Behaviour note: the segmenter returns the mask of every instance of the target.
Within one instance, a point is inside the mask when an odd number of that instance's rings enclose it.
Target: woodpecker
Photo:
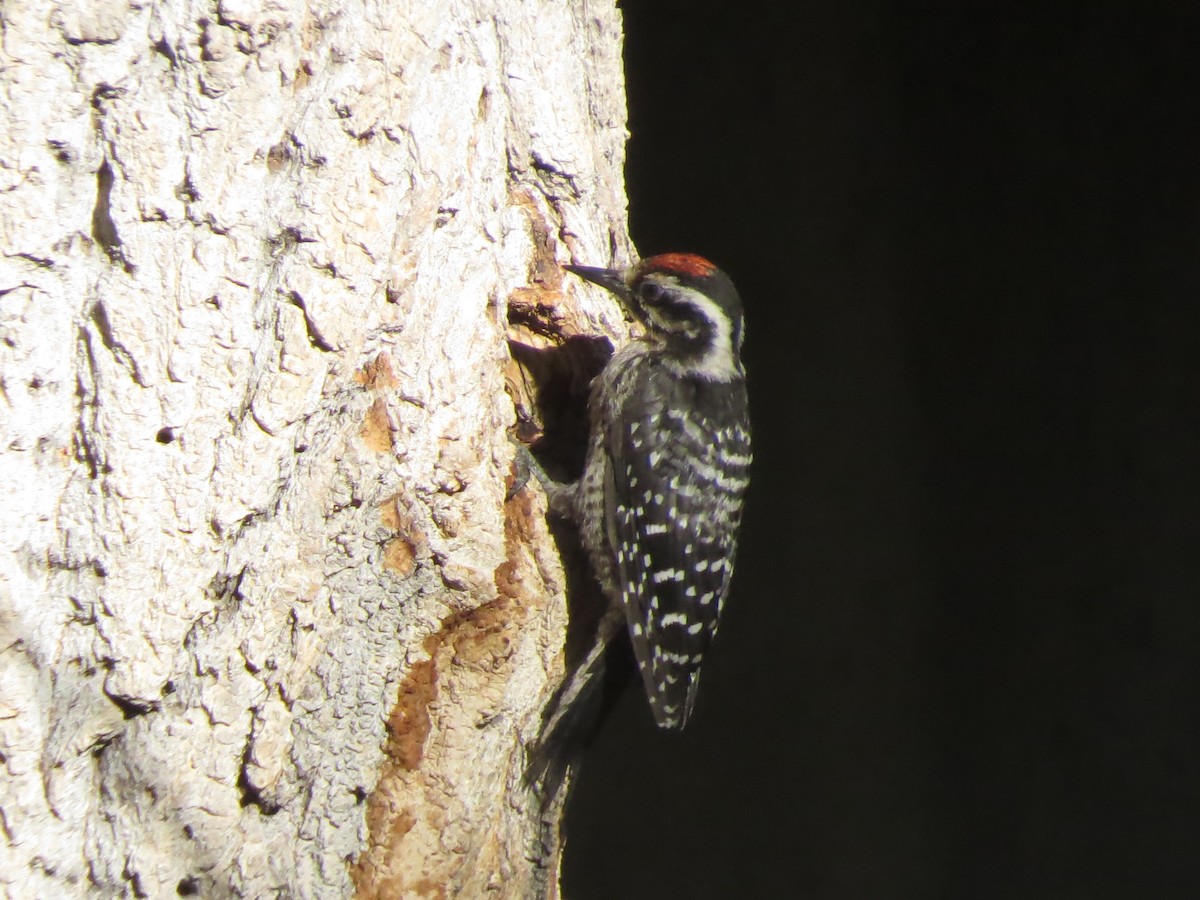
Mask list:
[[[596,674],[606,644],[625,622],[655,722],[664,729],[684,729],[693,710],[702,660],[715,634],[729,590],[751,457],[751,443],[745,374],[740,356],[744,332],[742,304],[729,277],[704,257],[673,252],[647,258],[623,270],[568,265],[563,268],[614,293],[645,333],[618,350],[592,384],[588,404],[589,442],[583,475],[574,484],[555,484],[534,467],[547,492],[551,510],[575,520],[594,574],[611,606],[601,621],[596,645],[564,689],[547,727],[551,728]]]

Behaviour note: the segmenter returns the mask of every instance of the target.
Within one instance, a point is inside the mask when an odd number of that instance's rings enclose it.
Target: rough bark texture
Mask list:
[[[179,0],[175,2],[10,0],[0,7],[0,697],[0,881],[10,896],[533,896],[553,887],[554,841],[521,779],[525,751],[563,666],[564,577],[536,490],[505,503],[515,405],[528,394],[508,340],[538,348],[572,332],[620,333],[621,318],[597,293],[563,300],[558,261],[600,262],[627,257],[622,174],[625,133],[619,14],[610,0]]]

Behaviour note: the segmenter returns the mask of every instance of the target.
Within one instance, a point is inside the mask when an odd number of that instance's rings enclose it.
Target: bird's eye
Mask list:
[[[654,303],[660,300],[663,296],[665,292],[665,288],[661,285],[652,281],[646,281],[641,284],[639,288],[639,295],[642,300],[649,303]]]

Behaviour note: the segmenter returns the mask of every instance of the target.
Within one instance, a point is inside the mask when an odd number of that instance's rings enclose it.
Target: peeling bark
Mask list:
[[[0,509],[0,883],[9,896],[528,897],[555,891],[557,808],[544,814],[522,781],[525,751],[561,673],[567,617],[564,572],[536,490],[505,501],[517,409],[530,430],[578,427],[541,414],[587,389],[586,335],[624,335],[620,313],[600,294],[566,294],[558,264],[628,259],[622,179],[625,135],[619,15],[611,2],[224,0],[64,3],[12,0],[0,10],[0,481],[6,501]]]

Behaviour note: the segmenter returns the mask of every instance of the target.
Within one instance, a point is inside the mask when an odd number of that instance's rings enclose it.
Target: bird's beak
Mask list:
[[[628,293],[628,287],[625,280],[623,271],[603,268],[571,265],[564,265],[563,268],[585,279],[609,290],[621,298],[625,298]]]

